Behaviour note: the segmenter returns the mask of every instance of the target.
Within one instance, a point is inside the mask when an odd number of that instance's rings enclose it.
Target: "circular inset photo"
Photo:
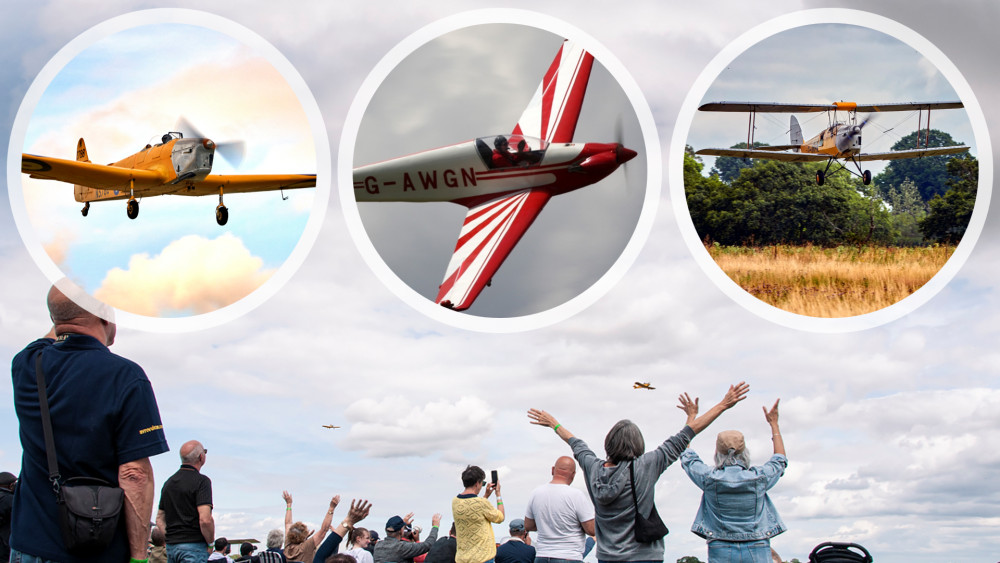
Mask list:
[[[187,10],[150,10],[121,16],[90,29],[61,50],[36,78],[19,110],[12,135],[8,173],[11,202],[20,233],[35,260],[53,282],[70,283],[101,302],[118,309],[117,322],[155,330],[199,328],[223,322],[245,312],[274,292],[301,262],[318,233],[329,191],[330,154],[318,108],[301,78],[272,46],[246,29],[216,16]]]
[[[361,92],[344,132],[354,190],[341,186],[349,226],[370,265],[406,302],[450,324],[489,330],[515,330],[551,323],[591,303],[613,280],[617,280],[633,258],[638,224],[649,196],[648,169],[657,157],[651,114],[624,69],[591,39],[561,23],[546,29],[515,23],[480,23],[483,18],[474,13],[459,16],[406,40],[373,71],[371,92]],[[548,20],[515,12],[511,19],[534,22]],[[470,316],[500,321],[481,324],[465,322]]]
[[[960,74],[941,53],[914,32],[884,18],[846,10],[817,10],[774,20],[740,38],[707,68],[684,106],[690,128],[672,150],[684,159],[674,170],[674,194],[687,203],[676,207],[691,250],[718,284],[752,309],[780,322],[822,331],[874,326],[912,310],[944,285],[967,255],[981,229],[988,203],[991,172],[980,168],[979,154],[991,155],[980,107]],[[834,318],[846,322],[821,324]]]

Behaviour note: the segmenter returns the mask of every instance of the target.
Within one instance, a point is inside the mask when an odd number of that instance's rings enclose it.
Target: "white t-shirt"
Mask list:
[[[548,483],[537,488],[533,491],[526,509],[525,517],[534,520],[537,528],[537,539],[533,544],[536,548],[536,557],[547,557],[574,560],[581,560],[585,544],[585,536],[580,523],[595,519],[594,507],[584,492],[568,485]]]
[[[350,555],[356,559],[357,563],[373,563],[373,557],[371,553],[364,549],[360,547],[355,547],[351,549],[344,552],[345,554]]]

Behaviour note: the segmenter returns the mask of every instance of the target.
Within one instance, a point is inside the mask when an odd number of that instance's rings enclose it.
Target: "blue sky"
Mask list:
[[[500,471],[508,514],[521,516],[531,490],[549,479],[551,463],[570,450],[548,430],[529,425],[524,411],[543,407],[599,452],[605,433],[621,417],[634,419],[651,447],[680,428],[684,417],[673,407],[677,394],[686,390],[709,406],[740,378],[751,383],[751,395],[692,444],[703,458],[710,455],[717,430],[741,428],[756,462],[768,455],[771,441],[760,408],[781,397],[782,429],[791,465],[771,495],[789,529],[772,543],[785,560],[803,560],[820,541],[857,541],[870,549],[880,563],[982,562],[996,557],[1000,498],[989,484],[1000,482],[1000,355],[1000,295],[997,291],[1000,234],[994,215],[988,215],[982,236],[950,282],[914,312],[871,329],[828,334],[778,325],[741,306],[708,280],[682,238],[666,171],[650,235],[631,269],[596,303],[568,319],[540,329],[509,334],[464,330],[428,317],[397,297],[363,259],[345,222],[338,198],[331,198],[316,244],[274,297],[231,322],[191,331],[155,332],[123,327],[113,350],[142,364],[152,381],[172,451],[153,458],[157,487],[178,467],[177,448],[188,439],[201,439],[211,452],[205,471],[213,480],[218,534],[262,538],[284,518],[283,488],[295,495],[295,517],[318,527],[332,494],[371,499],[375,505],[366,525],[379,531],[390,516],[413,511],[426,530],[435,511],[450,525],[450,498],[461,490],[460,471],[469,463]],[[683,101],[707,64],[732,41],[761,23],[806,8],[865,8],[910,27],[940,48],[963,74],[981,101],[1000,99],[995,60],[1000,9],[995,2],[914,5],[910,2],[725,2],[710,9],[638,1],[610,11],[575,2],[512,2],[511,7],[542,12],[586,31],[623,62],[650,103],[666,166]],[[334,155],[338,153],[345,117],[368,72],[399,42],[422,26],[472,8],[495,8],[493,4],[455,0],[428,4],[387,1],[350,8],[327,2],[223,4],[207,8],[257,33],[289,59],[316,97]],[[29,84],[53,55],[80,33],[108,18],[151,5],[115,0],[81,10],[76,2],[22,3],[19,17],[0,20],[0,101],[7,131]],[[49,284],[21,242],[8,206],[0,206],[0,357],[8,358],[49,328],[43,301]],[[705,542],[689,532],[701,494],[678,467],[669,467],[655,488],[658,510],[670,529],[663,560],[706,554]],[[177,222],[170,198],[146,199],[138,221],[125,224],[123,204],[93,205],[88,221],[108,242],[128,239],[129,228]],[[9,386],[0,386],[0,468],[17,471],[21,452]],[[213,228],[213,199],[180,201],[195,222]],[[1000,131],[1000,109],[983,104],[988,129]],[[151,125],[131,134],[127,143],[143,143],[163,127]],[[234,220],[249,215],[235,197],[226,199]],[[631,390],[635,380],[653,382],[655,392]],[[170,6],[205,9],[205,4],[183,1]],[[92,155],[105,148],[88,139]],[[273,204],[271,210],[290,208],[290,201]],[[80,218],[75,201],[66,212]],[[266,239],[268,225],[254,230]]]

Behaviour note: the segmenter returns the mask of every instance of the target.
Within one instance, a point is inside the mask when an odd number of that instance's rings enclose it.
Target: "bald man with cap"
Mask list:
[[[583,561],[586,537],[595,535],[595,514],[593,505],[585,492],[571,486],[576,474],[576,461],[571,457],[563,456],[557,459],[551,470],[552,481],[535,489],[532,493],[527,506],[524,521],[525,531],[538,531],[534,545],[536,549],[535,563],[561,563]]]
[[[59,473],[63,481],[76,477],[97,478],[122,488],[126,496],[118,529],[111,544],[94,560],[107,561],[145,560],[154,493],[153,472],[149,457],[168,450],[152,386],[144,372],[136,363],[116,355],[107,348],[115,342],[116,328],[110,309],[67,284],[66,292],[54,286],[48,291],[47,306],[53,326],[48,335],[31,343],[12,360],[12,384],[22,450],[20,481],[15,491],[10,544],[12,561],[30,560],[27,554],[43,560],[68,562],[79,560],[67,551],[60,531],[57,498],[50,483],[37,380],[39,373],[43,376]],[[42,370],[35,372],[38,359]]]

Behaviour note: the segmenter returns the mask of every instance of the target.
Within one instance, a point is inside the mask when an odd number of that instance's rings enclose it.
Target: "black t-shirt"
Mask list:
[[[201,543],[205,541],[200,528],[198,506],[205,505],[212,506],[211,480],[191,465],[181,465],[180,469],[165,482],[160,495],[159,509],[164,510],[166,527],[165,534],[167,544],[194,543]]]
[[[448,537],[438,539],[432,546],[430,550],[427,554],[424,563],[455,563],[457,545],[455,537]]]

